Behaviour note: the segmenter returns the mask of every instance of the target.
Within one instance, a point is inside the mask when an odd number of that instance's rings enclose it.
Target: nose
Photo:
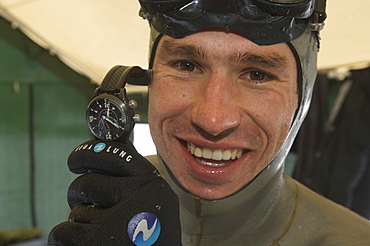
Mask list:
[[[239,107],[238,106],[238,91],[230,77],[220,72],[215,72],[202,82],[199,85],[199,89],[198,96],[191,112],[191,122],[194,124],[204,132],[211,136],[215,137],[227,134],[232,131],[240,125],[241,116]]]

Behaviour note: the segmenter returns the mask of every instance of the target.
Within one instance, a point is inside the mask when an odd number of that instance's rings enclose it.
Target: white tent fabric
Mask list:
[[[147,66],[149,31],[147,22],[138,17],[139,5],[137,0],[51,0],[0,0],[0,15],[12,23],[12,27],[20,29],[33,40],[41,46],[50,51],[51,55],[56,55],[69,66],[76,71],[88,77],[94,82],[99,83],[108,70],[115,64]],[[366,13],[370,6],[370,0],[328,0],[327,6],[328,18],[324,29],[321,34],[322,40],[319,58],[319,69],[327,69],[339,67],[355,68],[359,66],[368,66],[370,62],[370,32],[366,31],[370,21]]]
[[[99,83],[110,68],[117,64],[128,65],[139,65],[145,68],[147,64],[149,32],[148,24],[138,16],[139,6],[138,0],[63,0],[0,0],[0,15],[12,23],[12,28],[18,28],[34,41],[45,49],[50,50],[50,54],[56,55],[65,63],[76,71],[90,78],[92,82]]]
[[[346,0],[327,0],[327,11],[328,17],[325,23],[325,27],[321,33],[321,46],[318,63],[319,69],[329,69],[333,68],[356,69],[366,67],[370,65],[370,33],[367,29],[370,24],[370,19],[368,15],[368,11],[370,7],[370,0],[354,0],[350,1]]]

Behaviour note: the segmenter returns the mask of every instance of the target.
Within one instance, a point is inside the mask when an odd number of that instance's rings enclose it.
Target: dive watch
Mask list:
[[[92,134],[98,139],[109,141],[117,141],[125,143],[128,141],[135,123],[140,121],[140,115],[135,114],[134,110],[138,104],[133,100],[129,101],[127,96],[125,87],[127,83],[138,85],[149,85],[151,78],[151,70],[145,70],[137,66],[130,67],[118,65],[111,69],[104,78],[100,86],[95,90],[91,102],[88,104],[86,114],[86,119],[88,127]]]

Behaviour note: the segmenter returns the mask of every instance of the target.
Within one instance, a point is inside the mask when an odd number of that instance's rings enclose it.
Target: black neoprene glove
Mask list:
[[[176,246],[181,244],[181,231],[179,219],[179,205],[177,196],[163,179],[158,175],[158,171],[143,157],[137,152],[131,143],[126,145],[116,142],[106,142],[99,140],[91,140],[77,147],[70,155],[68,159],[68,165],[71,171],[77,174],[82,174],[70,186],[68,192],[68,202],[71,209],[69,220],[58,225],[50,232],[47,245],[74,246],[88,245],[93,246],[98,245],[111,246],[134,245],[142,246],[147,245]]]

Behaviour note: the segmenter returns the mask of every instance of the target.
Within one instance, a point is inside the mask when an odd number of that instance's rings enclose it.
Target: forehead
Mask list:
[[[203,32],[198,32],[181,39],[175,39],[167,36],[163,36],[160,41],[157,48],[157,53],[167,56],[186,56],[204,59],[226,59],[232,62],[255,61],[262,64],[283,67],[295,63],[295,60],[291,50],[286,43],[264,46],[257,45],[244,37],[235,33],[220,31],[201,31]]]

